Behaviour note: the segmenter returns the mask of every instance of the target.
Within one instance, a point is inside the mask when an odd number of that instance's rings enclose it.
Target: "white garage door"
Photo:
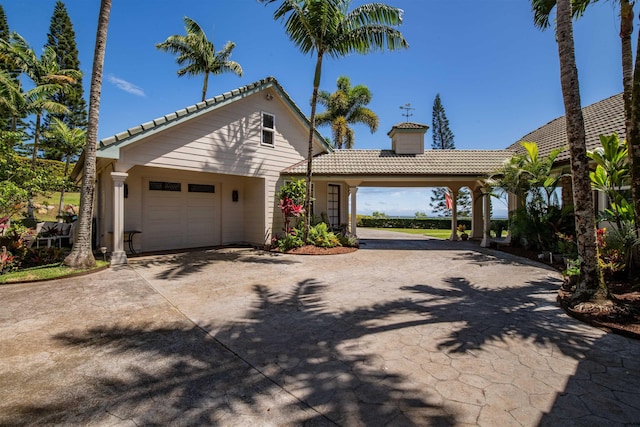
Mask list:
[[[145,192],[143,200],[143,228],[142,232],[143,250],[149,251],[220,245],[220,207],[218,193],[220,187],[210,183],[174,182],[146,179],[145,184]]]

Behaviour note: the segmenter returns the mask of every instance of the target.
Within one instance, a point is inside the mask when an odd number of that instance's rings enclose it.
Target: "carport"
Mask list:
[[[315,157],[312,163],[313,175],[313,189],[316,200],[315,213],[323,212],[324,205],[329,212],[334,204],[332,198],[336,188],[345,190],[338,197],[338,216],[343,224],[349,222],[350,231],[356,232],[357,192],[359,187],[447,187],[452,195],[452,219],[450,240],[457,240],[457,213],[456,198],[461,188],[468,187],[472,196],[472,238],[481,239],[481,247],[489,246],[490,211],[490,192],[487,182],[488,177],[502,166],[503,162],[515,154],[509,150],[424,150],[424,136],[429,126],[408,122],[395,125],[389,133],[392,143],[392,150],[338,150]],[[304,178],[308,162],[304,161],[282,171],[282,176]],[[514,203],[513,197],[509,197],[509,211]],[[340,207],[349,206],[348,210]]]

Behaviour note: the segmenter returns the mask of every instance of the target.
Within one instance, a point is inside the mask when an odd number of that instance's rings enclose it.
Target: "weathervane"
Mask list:
[[[398,107],[402,110],[404,110],[402,114],[405,118],[406,122],[410,121],[409,120],[409,117],[413,116],[413,114],[409,112],[412,110],[415,110],[415,108],[412,108],[410,103],[408,103],[403,106]]]

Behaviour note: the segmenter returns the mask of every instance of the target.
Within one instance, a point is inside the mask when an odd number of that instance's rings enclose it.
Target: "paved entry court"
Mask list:
[[[135,258],[130,266],[81,278],[38,284],[0,287],[0,383],[4,398],[0,400],[0,425],[50,424],[101,425],[404,425],[408,426],[439,425],[531,426],[544,425],[640,425],[640,342],[597,330],[567,317],[554,302],[560,279],[556,272],[536,263],[483,249],[471,242],[449,242],[417,236],[361,229],[362,249],[352,254],[329,256],[297,256],[265,253],[248,249],[227,249]]]

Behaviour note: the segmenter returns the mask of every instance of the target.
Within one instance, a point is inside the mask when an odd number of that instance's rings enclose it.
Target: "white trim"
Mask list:
[[[276,118],[275,114],[265,111],[261,111],[260,116],[260,125],[261,123],[260,130],[261,128],[260,135],[260,145],[268,147],[275,147],[275,140]],[[271,128],[265,126],[264,121],[265,115],[271,116],[273,123]],[[264,142],[264,131],[271,133],[272,138],[272,142],[268,143]]]

